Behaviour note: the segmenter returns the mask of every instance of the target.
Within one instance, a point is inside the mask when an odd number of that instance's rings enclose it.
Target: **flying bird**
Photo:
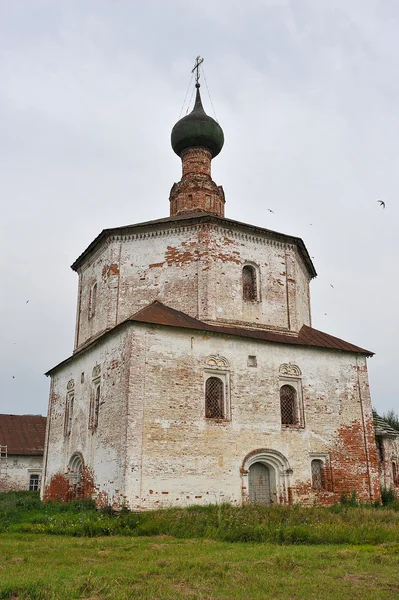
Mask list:
[[[381,207],[385,209],[385,202],[381,200],[376,201],[379,203]]]
[[[330,286],[330,287],[334,289],[334,287],[331,283]]]
[[[28,301],[27,299],[26,304],[29,303],[29,299]]]
[[[274,211],[268,208],[267,210],[271,213],[275,214],[274,213]]]

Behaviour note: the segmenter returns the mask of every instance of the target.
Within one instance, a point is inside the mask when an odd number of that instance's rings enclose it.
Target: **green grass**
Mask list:
[[[349,600],[361,596],[362,600],[377,599],[399,599],[399,513],[397,501],[390,508],[335,505],[329,509],[317,507],[258,506],[234,507],[227,505],[161,510],[143,513],[96,511],[92,502],[76,502],[67,504],[41,503],[36,493],[0,493],[0,600],[68,600],[72,599],[105,600],[146,599],[151,600],[282,599]]]
[[[344,600],[360,597],[364,600],[399,598],[399,583],[397,575],[399,564],[399,544],[372,546],[326,546],[287,546],[253,543],[232,543],[203,540],[180,540],[166,537],[148,538],[131,538],[124,536],[88,538],[59,537],[46,535],[1,534],[0,539],[0,599],[65,600],[75,599],[108,600],[146,599],[151,600],[210,600],[214,599],[233,600],[295,599]]]
[[[116,515],[106,511],[96,511],[91,501],[68,503],[42,503],[35,493],[11,493],[0,495],[0,533],[30,533],[90,537],[113,535],[126,535],[132,537],[166,535],[184,539],[198,538],[232,542],[253,542],[283,544],[368,544],[399,543],[399,511],[396,503],[391,505],[395,508],[383,508],[335,505],[329,509],[320,507],[284,506],[279,505],[270,507],[255,506],[237,507],[226,505],[157,510],[143,513],[130,513],[126,511]]]

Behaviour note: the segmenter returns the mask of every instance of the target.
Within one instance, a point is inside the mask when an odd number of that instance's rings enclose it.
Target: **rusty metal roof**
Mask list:
[[[20,415],[0,414],[0,445],[7,445],[7,455],[43,455],[44,447],[46,424],[46,417],[39,415]]]
[[[202,212],[193,212],[150,221],[113,228],[104,229],[89,245],[70,267],[76,271],[90,253],[96,249],[101,242],[110,236],[128,235],[143,230],[163,229],[165,225],[169,225],[173,226],[174,223],[184,226],[194,225],[198,223],[205,223],[212,222],[220,226],[231,228],[239,228],[244,229],[254,235],[267,235],[271,238],[279,241],[296,245],[308,269],[309,273],[312,278],[318,276],[310,256],[302,239],[297,237],[278,232],[257,226],[245,223],[208,213]]]
[[[87,351],[93,344],[97,344],[105,337],[132,322],[138,322],[150,324],[204,331],[220,334],[230,335],[262,341],[309,347],[315,347],[363,354],[371,357],[374,353],[338,338],[310,327],[303,325],[299,334],[285,334],[257,328],[248,328],[216,325],[201,321],[175,309],[169,307],[158,301],[155,301],[139,311],[129,318],[108,330],[89,340],[71,356],[46,372],[47,376],[51,375],[57,368],[67,363],[75,357]]]
[[[223,326],[206,323],[196,319],[180,311],[171,308],[157,301],[155,301],[131,317],[130,321],[149,323],[174,327],[180,327],[225,334],[271,342],[312,347],[324,348],[364,354],[368,356],[372,356],[373,352],[359,347],[350,343],[305,325],[303,325],[298,335],[278,333],[261,329]]]

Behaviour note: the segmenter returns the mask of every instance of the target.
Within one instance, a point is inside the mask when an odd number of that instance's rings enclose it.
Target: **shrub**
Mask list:
[[[394,489],[384,487],[381,491],[381,497],[383,506],[387,506],[395,503],[396,499],[396,495]]]
[[[356,498],[356,491],[352,491],[349,497],[347,493],[342,493],[340,500],[341,505],[346,506],[354,507],[359,506],[359,504]]]

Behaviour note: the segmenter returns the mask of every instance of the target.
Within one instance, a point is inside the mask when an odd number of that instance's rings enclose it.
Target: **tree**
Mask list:
[[[392,409],[387,411],[387,413],[383,413],[382,418],[385,421],[392,427],[398,431],[399,431],[399,417],[397,413]]]

